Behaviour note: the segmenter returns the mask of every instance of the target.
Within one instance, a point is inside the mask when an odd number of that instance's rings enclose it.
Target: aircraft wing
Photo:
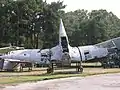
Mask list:
[[[96,46],[106,48],[118,48],[116,49],[120,50],[120,37],[116,37],[118,38],[114,38],[101,43],[95,44]]]
[[[26,61],[14,59],[5,59],[5,61],[8,61],[12,63],[29,63],[29,61]]]
[[[21,60],[13,59],[4,59],[7,61],[12,61],[10,62],[19,61]]]

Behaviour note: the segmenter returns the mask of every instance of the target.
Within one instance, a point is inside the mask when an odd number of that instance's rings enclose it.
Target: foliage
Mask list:
[[[43,46],[41,45],[48,45],[48,42],[50,45],[54,45],[50,42],[53,40],[56,40],[56,36],[55,36],[58,29],[59,15],[59,11],[65,7],[63,4],[63,2],[53,2],[50,4],[46,4],[48,3],[41,1],[43,0],[16,0],[18,1],[10,0],[4,0],[0,1],[0,22],[1,20],[0,27],[0,32],[1,30],[0,37],[0,42],[3,43],[12,43],[12,45],[16,45],[18,46],[22,44],[25,44],[23,45],[27,47],[25,48],[32,48],[45,47],[45,48],[49,46]]]
[[[73,46],[76,45],[76,46],[80,45],[93,44],[101,42],[115,37],[118,37],[120,32],[120,22],[119,18],[115,16],[112,12],[108,12],[105,10],[94,10],[90,12],[89,12],[85,10],[75,10],[77,11],[65,13],[64,15],[64,19],[63,19],[65,23],[66,29],[68,33],[68,34],[70,37],[70,41]]]
[[[112,38],[114,37],[118,37],[120,33],[120,19],[111,12],[107,12],[106,10],[94,10],[90,12],[87,12],[89,11],[83,9],[65,13],[63,10],[65,7],[65,5],[63,5],[63,2],[57,1],[58,2],[53,2],[50,4],[47,3],[42,0],[0,0],[0,44],[4,44],[8,45],[10,43],[13,45],[21,46],[25,46],[27,48],[50,48],[58,43],[58,37],[59,23],[59,19],[62,18],[65,25],[65,28],[69,37],[70,43],[73,46],[85,45],[98,43]]]

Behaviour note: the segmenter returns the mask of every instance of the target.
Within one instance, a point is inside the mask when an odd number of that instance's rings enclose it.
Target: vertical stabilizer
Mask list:
[[[60,19],[60,23],[59,34],[59,45],[61,45],[63,50],[63,52],[69,52],[68,47],[69,44],[67,35],[63,24],[62,19]]]
[[[59,35],[61,37],[67,36],[63,23],[61,18],[60,20],[60,24]]]

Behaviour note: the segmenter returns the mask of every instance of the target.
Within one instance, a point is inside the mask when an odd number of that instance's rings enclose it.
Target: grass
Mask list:
[[[45,80],[52,79],[60,78],[73,76],[74,75],[70,75],[60,74],[62,75],[58,74],[60,75],[51,75],[37,76],[21,76],[17,77],[19,76],[15,77],[17,76],[11,77],[4,77],[3,76],[2,81],[0,79],[1,83],[0,81],[0,84],[10,84],[24,82],[37,81]]]
[[[16,75],[9,75],[13,73],[11,73],[10,72],[8,76],[3,76],[3,77],[1,76],[0,80],[0,84],[2,85],[9,84],[13,84],[25,82],[31,82],[44,80],[55,79],[60,78],[75,77],[84,77],[94,75],[104,74],[115,73],[120,73],[120,69],[108,69],[96,68],[98,69],[90,68],[85,68],[85,70],[82,74],[70,73],[73,71],[62,70],[64,71],[55,71],[55,73],[51,74],[40,73],[43,71],[39,72],[41,71],[35,71],[38,72],[30,75],[29,73],[32,73],[30,72],[25,72],[28,74],[21,75],[20,74],[22,73],[19,73],[19,76],[17,72]],[[6,74],[5,72],[4,74]]]
[[[99,62],[96,62],[92,63],[82,63],[83,66],[101,66],[101,63]]]
[[[6,53],[10,51],[11,51],[15,50],[12,48],[8,48],[10,49],[2,49],[1,48],[0,53]]]

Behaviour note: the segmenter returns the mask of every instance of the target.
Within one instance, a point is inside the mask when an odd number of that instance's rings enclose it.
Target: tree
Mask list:
[[[65,8],[65,5],[62,4],[64,3],[59,1],[57,2],[51,2],[53,3],[46,5],[48,6],[45,6],[43,10],[44,10],[44,20],[45,20],[43,24],[43,28],[42,33],[44,36],[42,37],[42,41],[44,41],[43,44],[43,48],[49,48],[56,45],[56,42],[58,42],[58,35],[59,25],[60,15],[61,9]]]
[[[24,44],[26,48],[38,48],[38,46],[42,46],[44,43],[44,47],[49,47],[53,45],[53,43],[51,43],[51,40],[56,40],[56,31],[57,33],[59,19],[58,18],[60,17],[59,14],[60,9],[64,8],[63,2],[53,2],[50,4],[46,4],[48,3],[41,1],[43,0],[16,0],[18,1],[10,0],[4,0],[0,2],[1,3],[0,12],[1,12],[0,19],[2,21],[0,24],[0,29],[2,33],[1,34],[1,41],[4,43],[11,43],[18,46],[22,44]],[[50,46],[46,46],[49,42]],[[3,38],[7,38],[6,39],[2,40]],[[48,38],[49,36],[49,40]]]
[[[83,32],[86,27],[86,26],[88,22],[88,14],[87,16],[88,11],[86,10],[75,10],[77,11],[65,13],[63,16],[64,16],[63,20],[64,20],[66,30],[69,37],[70,43],[72,46],[77,46],[87,44],[84,42],[86,42],[85,38],[83,37],[85,37],[83,33],[85,32]]]
[[[64,13],[64,19],[63,19],[65,23],[66,31],[67,31],[69,38],[70,36],[70,41],[71,45],[76,46],[82,45],[86,45],[95,44],[118,36],[120,31],[120,21],[113,13],[109,12],[108,12],[105,10],[93,10],[93,11],[88,13],[86,10],[77,10],[73,12],[70,12]]]

